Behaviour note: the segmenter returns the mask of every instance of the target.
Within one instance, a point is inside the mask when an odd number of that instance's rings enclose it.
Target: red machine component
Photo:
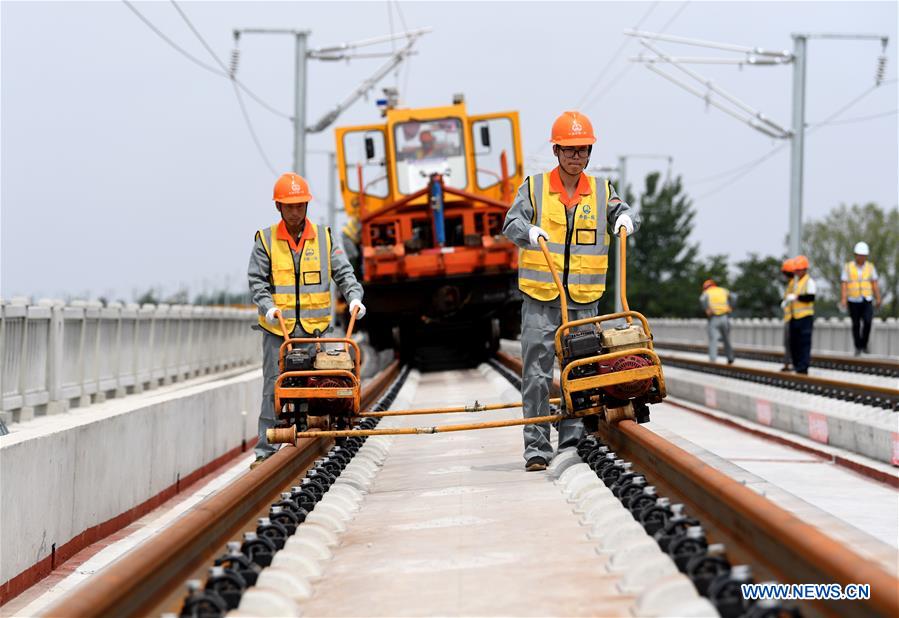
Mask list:
[[[647,379],[611,385],[604,388],[603,391],[612,397],[621,400],[630,400],[645,394],[652,388],[652,378]],[[630,355],[614,359],[610,364],[600,363],[600,375],[615,373],[649,366],[653,363],[644,356],[636,355]]]

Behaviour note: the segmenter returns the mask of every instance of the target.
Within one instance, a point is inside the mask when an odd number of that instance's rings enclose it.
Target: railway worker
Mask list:
[[[786,297],[790,313],[790,337],[791,355],[795,372],[799,374],[807,374],[810,360],[814,318],[814,304],[816,292],[816,282],[808,275],[809,263],[807,257],[802,254],[794,258],[794,279],[793,290]]]
[[[523,367],[522,394],[524,418],[549,415],[548,397],[555,363],[554,335],[562,320],[559,293],[538,243],[538,238],[544,238],[555,261],[567,295],[570,320],[596,317],[598,301],[604,291],[610,235],[623,228],[632,235],[640,220],[619,197],[607,179],[593,177],[584,173],[596,140],[590,119],[578,112],[566,111],[554,121],[551,134],[552,147],[559,164],[553,170],[527,178],[521,186],[504,222],[503,234],[519,247],[519,288],[523,295],[521,339]],[[553,455],[549,424],[524,425],[524,455],[526,470],[544,470]],[[562,419],[557,428],[559,449],[575,445],[585,432],[581,418]]]
[[[867,242],[861,241],[856,244],[854,248],[855,259],[845,264],[841,277],[841,298],[840,305],[844,310],[848,308],[852,324],[852,332],[855,350],[855,356],[860,356],[863,352],[868,354],[868,343],[875,305],[879,309],[882,300],[879,288],[877,271],[873,264],[868,260],[869,248]]]
[[[782,264],[781,273],[785,283],[785,287],[781,307],[783,311],[784,333],[783,331],[784,357],[784,364],[780,371],[792,371],[792,359],[790,345],[790,324],[791,317],[790,308],[790,304],[785,298],[793,292],[794,280],[794,269],[793,258],[788,258]]]
[[[336,282],[351,311],[358,308],[357,319],[365,315],[366,309],[362,303],[363,291],[340,245],[332,242],[331,230],[307,220],[308,205],[312,198],[307,181],[295,173],[285,173],[274,183],[273,200],[282,220],[257,232],[248,267],[248,277],[251,296],[259,314],[257,329],[263,331],[263,388],[261,409],[258,424],[258,441],[255,447],[256,460],[251,468],[273,454],[277,448],[267,442],[266,430],[275,426],[274,401],[274,386],[278,375],[279,353],[283,337],[278,318],[280,314],[291,337],[312,337],[317,330],[323,334],[329,330],[331,318],[330,280]]]
[[[730,339],[730,326],[729,315],[732,311],[731,293],[728,289],[718,286],[713,279],[709,279],[704,282],[702,287],[703,291],[700,297],[700,302],[708,319],[708,350],[710,362],[715,363],[717,359],[718,340],[719,336],[723,342],[725,354],[728,364],[734,364],[734,354]]]
[[[358,217],[352,216],[348,216],[346,224],[342,227],[342,245],[347,258],[352,267],[357,278],[361,278],[361,258],[359,248],[361,237],[361,224]]]

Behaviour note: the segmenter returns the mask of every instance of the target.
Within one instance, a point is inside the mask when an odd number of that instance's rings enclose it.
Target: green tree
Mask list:
[[[701,283],[708,279],[714,280],[717,285],[724,287],[730,287],[730,281],[728,259],[727,254],[714,254],[698,261],[695,267],[695,274],[694,278],[697,283],[697,289],[701,289]]]
[[[881,316],[899,316],[899,206],[886,210],[873,203],[862,205],[841,205],[833,209],[822,219],[806,222],[803,231],[803,243],[810,261],[812,273],[822,283],[827,283],[818,293],[822,298],[822,308],[833,307],[839,299],[841,273],[844,264],[853,258],[853,246],[863,239],[871,248],[870,260],[877,266],[881,291],[884,296],[884,306],[880,312]]]
[[[681,177],[660,184],[660,172],[647,174],[639,212],[642,222],[638,233],[628,242],[628,293],[630,306],[649,316],[667,316],[682,317],[700,315],[701,311],[698,302],[701,281],[695,280],[698,246],[690,242],[695,212],[688,197],[682,193]]]
[[[780,302],[782,298],[782,291],[780,286],[782,281],[781,271],[782,259],[771,256],[762,257],[755,253],[750,253],[748,258],[735,264],[739,273],[735,278],[730,288],[737,297],[734,314],[743,317],[781,317]]]

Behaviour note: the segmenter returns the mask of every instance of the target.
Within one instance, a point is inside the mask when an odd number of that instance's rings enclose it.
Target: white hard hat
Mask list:
[[[858,255],[862,255],[866,256],[869,255],[869,247],[867,243],[862,240],[855,245],[854,249],[854,253]]]

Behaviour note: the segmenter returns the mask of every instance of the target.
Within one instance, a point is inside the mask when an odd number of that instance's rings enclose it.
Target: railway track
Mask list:
[[[671,354],[659,353],[664,365],[686,369],[725,377],[754,382],[871,406],[889,410],[899,410],[899,388],[868,384],[856,383],[816,376],[804,375],[737,365],[725,365]]]
[[[774,575],[779,581],[793,583],[822,582],[842,584],[871,582],[871,599],[863,608],[854,605],[850,608],[844,601],[817,601],[818,608],[831,615],[892,616],[899,615],[899,579],[743,485],[633,421],[626,420],[611,426],[600,422],[599,442],[617,457],[631,462],[633,473],[643,474],[659,495],[667,495],[686,505],[706,531],[705,543],[725,543],[730,556],[754,565],[756,572]],[[521,373],[521,358],[500,352],[497,360],[514,372]],[[558,390],[558,379],[553,384]]]
[[[183,586],[189,578],[202,574],[215,557],[222,554],[226,543],[244,531],[253,529],[258,516],[268,516],[270,504],[310,468],[317,458],[328,452],[333,441],[323,438],[301,440],[296,448],[282,448],[264,464],[244,475],[226,489],[212,496],[148,542],[116,562],[114,567],[97,574],[61,603],[48,609],[44,614],[48,616],[88,617],[105,616],[113,617],[158,615],[164,612],[180,612]],[[366,383],[362,393],[362,406],[369,407],[401,373],[396,361]]]
[[[887,358],[853,357],[814,353],[811,359],[811,367],[890,377],[899,377],[899,362]],[[734,352],[738,358],[743,358],[778,363],[783,362],[784,350],[741,347],[735,347]],[[654,341],[656,348],[662,350],[666,349],[705,354],[708,349],[707,345],[690,343],[678,341]]]
[[[652,485],[657,495],[685,505],[688,517],[695,518],[704,531],[700,542],[681,542],[679,560],[683,565],[710,548],[709,559],[703,562],[705,586],[709,584],[709,575],[720,575],[725,562],[751,564],[757,582],[773,576],[782,582],[867,583],[872,587],[869,602],[821,602],[818,609],[836,615],[899,616],[899,582],[887,572],[761,496],[639,425],[626,421],[612,427],[602,427],[596,441],[582,441],[581,456],[611,455],[620,475],[632,474],[646,478],[641,485]],[[331,442],[322,438],[302,440],[297,448],[282,448],[268,464],[257,468],[121,560],[48,611],[46,615],[89,616],[132,616],[181,611],[184,581],[204,575],[213,558],[222,554],[225,543],[256,527],[253,522],[272,513],[268,506],[331,447]],[[363,409],[368,408],[392,384],[401,370],[395,363],[364,386]],[[501,352],[497,358],[500,373],[514,384],[521,371],[521,360]],[[428,441],[429,436],[399,440]],[[583,473],[584,464],[568,474]],[[478,432],[487,441],[490,432]],[[675,533],[687,532],[674,526]],[[726,554],[719,547],[724,542]]]

